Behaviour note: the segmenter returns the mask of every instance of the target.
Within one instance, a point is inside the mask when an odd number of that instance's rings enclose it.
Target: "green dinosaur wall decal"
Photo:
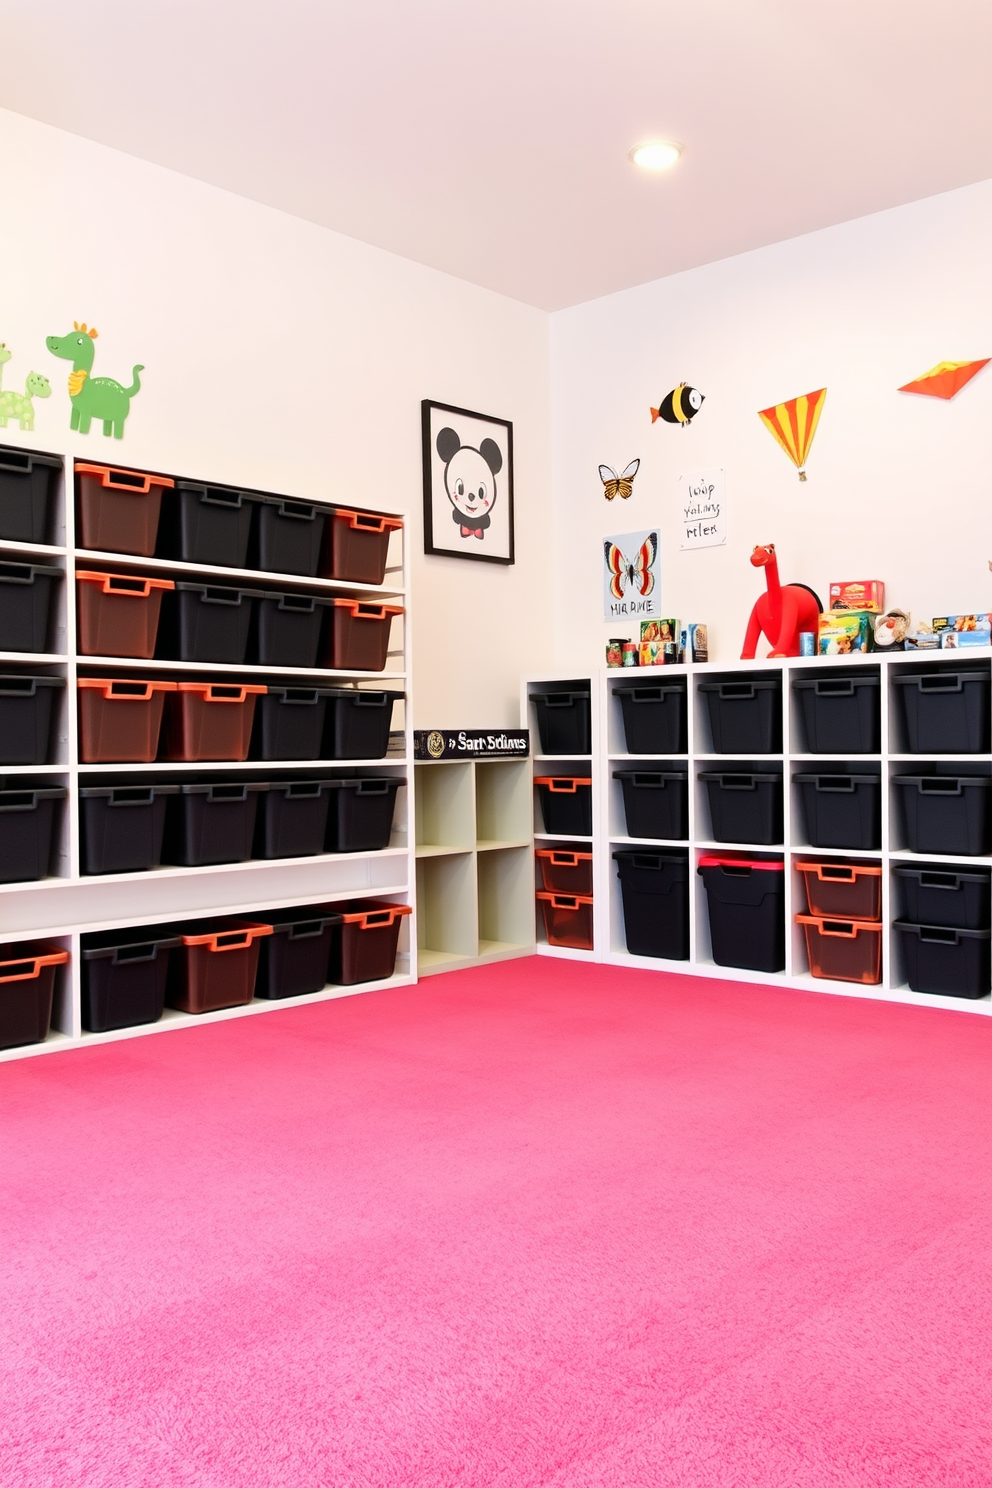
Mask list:
[[[92,420],[102,421],[104,436],[122,439],[131,399],[140,391],[139,373],[145,369],[141,364],[134,365],[132,385],[127,389],[111,378],[90,376],[95,353],[94,341],[98,335],[97,329],[74,322],[74,332],[63,337],[51,336],[46,338],[47,349],[54,355],[73,362],[68,384],[72,407],[70,429],[85,434],[89,433]]]
[[[26,378],[24,395],[12,390],[0,391],[0,428],[6,428],[10,419],[17,420],[20,431],[32,431],[34,427],[34,410],[32,400],[35,396],[44,400],[51,395],[51,384],[46,376],[31,371]]]
[[[2,381],[4,364],[10,360],[12,356],[12,352],[7,348],[6,343],[0,343],[0,388],[2,388]]]

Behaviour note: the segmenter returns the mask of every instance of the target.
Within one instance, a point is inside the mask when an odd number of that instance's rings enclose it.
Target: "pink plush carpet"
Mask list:
[[[533,959],[375,994],[2,1067],[3,1413],[0,1482],[7,1488],[776,1488],[990,1488],[991,1022],[961,1014]]]

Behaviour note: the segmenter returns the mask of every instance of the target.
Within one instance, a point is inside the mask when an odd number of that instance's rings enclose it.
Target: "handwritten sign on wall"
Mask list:
[[[686,474],[680,477],[679,490],[680,549],[687,550],[723,545],[727,539],[726,511],[725,471],[720,468]]]

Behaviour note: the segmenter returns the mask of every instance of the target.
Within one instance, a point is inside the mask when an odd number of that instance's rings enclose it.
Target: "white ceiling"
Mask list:
[[[556,309],[677,271],[992,176],[992,2],[986,0],[465,0],[0,0],[1,105],[547,309]],[[630,145],[658,135],[683,141],[686,156],[668,176],[645,176],[627,162]]]

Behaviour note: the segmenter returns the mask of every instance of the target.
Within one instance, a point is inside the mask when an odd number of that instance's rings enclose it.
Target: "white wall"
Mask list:
[[[19,388],[32,367],[52,379],[52,399],[38,404],[35,435],[6,431],[12,441],[222,482],[243,483],[307,497],[386,505],[409,512],[414,548],[416,724],[485,726],[516,723],[519,671],[548,665],[551,650],[548,318],[544,313],[315,226],[11,113],[0,111],[0,149],[5,171],[0,199],[0,337],[15,353],[4,370],[4,386]],[[420,401],[426,397],[508,418],[514,422],[518,561],[511,569],[422,555]],[[45,351],[44,337],[71,329],[73,319],[95,324],[100,332],[95,370],[129,383],[132,363],[147,366],[122,442],[70,434],[64,364]]]
[[[602,621],[602,538],[661,523],[663,614],[710,622],[711,657],[737,657],[751,606],[764,584],[747,560],[755,543],[776,542],[783,581],[801,580],[823,594],[830,579],[884,578],[889,602],[925,619],[939,613],[992,608],[989,433],[992,408],[992,365],[950,403],[896,391],[937,362],[992,356],[992,182],[987,182],[684,273],[555,314],[552,318],[553,441],[558,665],[602,665],[605,638],[625,631]],[[712,465],[726,468],[730,537],[726,547],[680,554],[676,523],[679,475]],[[824,386],[829,390],[804,483],[756,416],[760,408]],[[682,379],[701,389],[707,401],[689,429],[650,422],[649,408]],[[642,460],[631,500],[606,505],[596,468],[601,461],[618,468],[637,456]]]

